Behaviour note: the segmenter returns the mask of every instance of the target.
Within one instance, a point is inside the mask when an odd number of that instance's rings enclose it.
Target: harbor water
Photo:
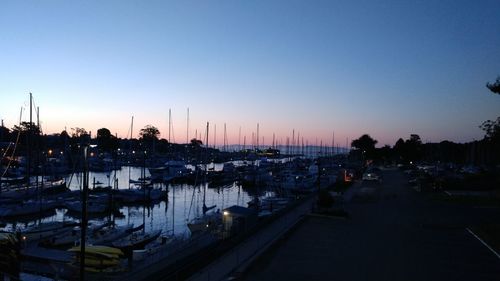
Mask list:
[[[245,190],[235,182],[221,186],[213,187],[200,181],[200,183],[192,184],[170,184],[156,183],[153,187],[168,191],[166,200],[146,205],[136,204],[132,206],[121,206],[118,213],[89,218],[89,223],[100,223],[113,221],[118,225],[134,224],[135,227],[144,223],[146,232],[161,229],[163,235],[189,236],[190,234],[187,223],[191,220],[202,215],[203,197],[207,206],[216,206],[211,211],[220,211],[233,205],[247,206],[247,202],[252,200],[254,196],[261,196],[272,195],[272,192],[264,191],[251,191]],[[129,178],[135,180],[139,179],[144,171],[139,167],[122,166],[121,169],[109,172],[89,172],[89,188],[104,186],[116,186],[120,189],[137,188],[137,186],[129,185]],[[46,215],[35,215],[32,219],[21,222],[8,223],[3,230],[23,229],[41,222],[60,221],[79,221],[78,215],[71,214],[65,208],[56,209],[54,213]],[[80,172],[65,176],[68,187],[72,190],[79,190],[82,186],[82,177]],[[149,176],[149,172],[145,169],[145,177]],[[214,169],[220,168],[216,164]]]

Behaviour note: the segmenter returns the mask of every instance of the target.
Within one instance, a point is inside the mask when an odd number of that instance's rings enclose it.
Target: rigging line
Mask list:
[[[17,146],[19,142],[21,130],[21,128],[19,128],[18,133],[13,151],[10,158],[7,166],[3,174],[2,173],[2,177],[4,177],[8,170],[11,164],[13,158],[17,149]],[[21,125],[22,116],[23,108],[22,106],[21,109],[19,119],[19,124]],[[7,149],[6,153],[8,151]]]
[[[69,179],[69,183],[67,184],[68,188],[71,184],[71,182],[76,170],[76,166],[78,162],[81,160],[80,156],[77,157],[79,158],[75,160],[80,160],[78,161],[73,161],[73,166],[72,173]],[[69,156],[71,160],[73,160],[73,156],[72,153],[69,153]],[[80,186],[80,182],[77,176],[77,182]],[[80,153],[77,154],[80,155]]]
[[[4,177],[8,170],[13,160],[13,158],[15,154],[20,137],[20,131],[19,129],[18,134],[16,140],[16,141],[11,157],[10,156],[8,164],[3,174],[2,173],[2,177]]]
[[[187,220],[189,220],[191,212],[193,205],[196,189],[197,183],[198,185],[198,180],[199,172],[197,169],[197,165],[195,165],[195,173],[196,173],[194,185],[193,192],[189,209],[188,213]],[[198,159],[201,159],[201,145],[199,151],[198,155]]]
[[[193,205],[193,203],[196,191],[196,187],[198,183],[198,176],[199,174],[197,170],[195,165],[195,172],[196,174],[193,188],[193,192],[190,205],[188,212],[188,214],[186,220],[190,220],[189,219]]]
[[[13,143],[14,142],[9,142],[9,143],[4,153],[3,154],[1,159],[3,160],[5,157],[10,148],[10,147]]]

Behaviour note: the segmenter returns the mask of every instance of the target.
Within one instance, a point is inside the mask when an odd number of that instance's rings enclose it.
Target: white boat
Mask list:
[[[143,249],[145,245],[153,241],[159,237],[162,231],[163,230],[157,230],[149,233],[133,233],[118,240],[112,242],[112,246],[120,249],[125,252],[130,252],[136,249]]]
[[[218,211],[214,212],[208,213],[200,217],[195,218],[188,223],[187,225],[191,233],[194,234],[201,232],[215,230],[222,222],[222,214]]]
[[[131,233],[138,230],[143,228],[144,225],[134,228],[132,223],[124,226],[111,226],[100,229],[91,235],[88,239],[88,243],[95,245],[105,245],[109,244],[114,241],[126,236]]]
[[[148,168],[152,179],[161,180],[168,182],[174,180],[174,179],[183,177],[190,174],[191,170],[187,168],[185,161],[175,160],[171,160],[166,162],[163,166],[154,168]]]

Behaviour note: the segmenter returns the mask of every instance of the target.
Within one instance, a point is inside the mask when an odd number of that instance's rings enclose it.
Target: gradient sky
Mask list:
[[[157,126],[164,137],[168,137],[168,108],[172,109],[175,142],[186,141],[186,107],[190,108],[190,137],[208,121],[217,125],[217,140],[221,144],[223,124],[227,123],[229,141],[237,144],[239,126],[249,142],[258,122],[266,143],[270,143],[273,133],[284,142],[294,130],[313,143],[318,139],[330,144],[333,130],[336,142],[344,145],[346,140],[368,133],[382,144],[393,145],[399,137],[408,138],[411,133],[419,134],[424,141],[450,140],[464,142],[482,138],[484,134],[478,127],[484,120],[496,118],[500,113],[500,96],[491,94],[484,84],[500,75],[500,1],[268,1],[17,1],[1,0],[0,5],[0,116],[8,128],[18,123],[20,107],[27,105],[29,91],[33,93],[45,134],[59,132],[65,128],[82,127],[93,132],[104,126],[124,138],[129,130],[131,115],[135,116],[134,135],[147,123]]]

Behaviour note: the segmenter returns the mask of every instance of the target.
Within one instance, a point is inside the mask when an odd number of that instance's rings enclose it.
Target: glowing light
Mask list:
[[[225,216],[229,215],[229,212],[225,211],[223,213],[224,217]]]

